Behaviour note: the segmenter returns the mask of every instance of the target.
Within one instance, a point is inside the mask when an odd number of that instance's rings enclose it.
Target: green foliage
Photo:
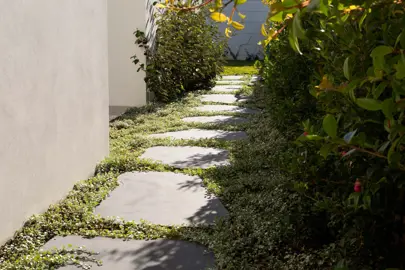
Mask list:
[[[135,64],[140,64],[140,68],[146,72],[145,80],[149,91],[153,92],[158,101],[167,102],[183,96],[185,92],[204,89],[207,89],[212,86],[213,80],[223,69],[224,61],[224,40],[222,40],[216,26],[207,22],[207,13],[204,9],[197,12],[184,12],[178,13],[168,10],[158,16],[157,21],[157,31],[155,40],[155,44],[153,48],[148,48],[148,41],[142,33],[138,31],[136,32],[137,44],[144,48],[147,59],[147,63],[141,65],[137,56],[132,57]]]
[[[335,265],[337,269],[383,269],[391,267],[401,268],[404,264],[402,253],[405,248],[404,233],[405,191],[403,181],[405,174],[404,136],[405,132],[403,99],[404,91],[405,44],[403,36],[405,23],[404,6],[401,1],[353,1],[322,0],[318,1],[294,1],[294,9],[287,5],[287,1],[272,3],[273,8],[270,19],[275,27],[282,29],[287,24],[288,35],[282,31],[277,41],[272,40],[264,69],[266,82],[272,94],[273,106],[278,116],[287,115],[295,122],[303,123],[304,133],[296,131],[296,161],[292,162],[289,171],[295,175],[295,189],[313,201],[313,213],[324,213],[323,223],[328,225],[329,247],[336,251],[333,256],[337,261]],[[296,87],[295,76],[300,69],[308,72],[299,80],[307,83],[301,87]],[[312,114],[297,110],[300,106],[304,107],[315,108]],[[287,102],[296,96],[302,101],[293,104]],[[297,53],[293,57],[285,52],[292,49]],[[362,186],[354,193],[354,185]],[[308,99],[307,92],[312,94],[313,99]]]

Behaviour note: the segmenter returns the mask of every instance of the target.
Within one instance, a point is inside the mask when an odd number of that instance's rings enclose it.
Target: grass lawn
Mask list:
[[[224,70],[223,75],[253,75],[257,73],[257,69],[254,66],[255,61],[251,61],[233,60],[228,60]]]

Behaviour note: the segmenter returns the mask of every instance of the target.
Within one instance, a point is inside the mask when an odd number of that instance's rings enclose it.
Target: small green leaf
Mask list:
[[[375,57],[382,57],[393,52],[393,48],[389,46],[382,45],[373,49],[373,50],[370,55],[370,56],[374,58]]]
[[[271,21],[276,22],[282,22],[283,20],[283,12],[280,12],[276,14],[270,18]]]
[[[287,8],[297,6],[297,1],[293,0],[283,0],[282,3],[283,6]]]
[[[373,91],[373,95],[374,99],[378,99],[380,96],[384,91],[388,84],[387,82],[381,82]]]
[[[389,141],[384,142],[380,147],[379,146],[378,152],[383,153],[384,153],[387,148],[391,142]]]
[[[326,159],[329,154],[333,148],[333,144],[324,144],[320,149],[320,155],[324,158]]]
[[[300,50],[297,36],[294,33],[293,29],[290,29],[289,33],[289,37],[288,37],[290,45],[294,51],[300,53],[298,54],[302,54],[302,52]]]
[[[372,111],[376,111],[381,110],[381,102],[377,100],[368,98],[357,98],[356,101],[357,105],[364,109]]]
[[[308,135],[304,137],[308,140],[314,141],[319,140],[323,140],[323,137],[316,135]]]
[[[365,10],[362,16],[359,21],[359,27],[361,28],[362,25],[364,21],[367,16],[368,12],[367,14],[367,10],[366,12]]]
[[[301,15],[299,9],[295,14],[293,20],[293,29],[294,35],[301,39],[304,39],[305,37],[305,32],[303,28],[302,28],[300,16]]]
[[[401,48],[405,50],[405,29],[404,29],[401,34],[400,41]]]
[[[396,105],[392,99],[393,98],[389,98],[385,100],[384,100],[381,105],[381,108],[384,114],[387,119],[393,119],[393,113],[395,113],[396,109]]]
[[[397,65],[396,63],[395,67],[397,71],[395,75],[398,80],[405,78],[405,58],[403,54],[402,53],[400,60],[399,58]]]
[[[344,77],[345,76],[347,80],[350,80],[351,75],[350,74],[349,61],[350,57],[347,57],[344,62],[343,69],[344,73]]]
[[[323,128],[328,135],[332,138],[336,138],[337,134],[337,122],[334,116],[329,114],[325,116],[323,120]]]

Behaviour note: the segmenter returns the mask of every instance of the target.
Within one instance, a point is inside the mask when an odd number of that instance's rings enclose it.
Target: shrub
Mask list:
[[[296,161],[288,168],[296,177],[295,188],[313,201],[313,213],[325,213],[324,223],[328,225],[328,234],[331,238],[327,247],[334,252],[318,253],[332,257],[339,262],[339,269],[382,269],[403,266],[404,237],[405,189],[401,180],[405,177],[403,146],[405,130],[403,123],[404,108],[403,104],[405,69],[405,37],[403,3],[393,1],[315,1],[318,5],[317,12],[308,12],[303,2],[293,11],[288,5],[289,1],[273,5],[274,16],[294,14],[291,19],[287,19],[289,33],[279,35],[280,41],[270,42],[270,55],[265,63],[264,74],[276,100],[287,101],[281,106],[276,106],[280,112],[296,120],[310,119],[303,123],[305,133],[298,138]],[[315,102],[318,112],[311,115],[299,109]],[[290,47],[302,54],[287,54]],[[296,87],[300,80],[308,85]],[[313,96],[312,101],[307,95],[308,89]],[[300,102],[288,103],[297,97]]]
[[[146,70],[146,75],[145,80],[149,90],[154,93],[157,100],[165,102],[170,101],[182,96],[185,92],[203,89],[207,89],[213,83],[213,79],[222,71],[225,63],[224,52],[224,40],[222,40],[217,27],[207,21],[207,11],[203,9],[196,12],[182,12],[178,13],[168,10],[158,16],[157,23],[156,43],[153,50],[147,46],[147,41],[143,33],[136,31],[137,43],[146,49],[145,53],[147,57],[147,65],[141,65],[141,69]],[[138,65],[139,59],[134,55],[134,63]]]

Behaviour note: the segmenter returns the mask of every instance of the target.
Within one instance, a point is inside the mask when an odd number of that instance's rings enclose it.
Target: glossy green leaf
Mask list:
[[[373,97],[377,100],[384,91],[388,84],[386,82],[382,82],[374,89],[373,90]]]
[[[300,11],[297,11],[294,16],[293,21],[292,28],[293,26],[293,31],[295,36],[301,39],[305,38],[305,32],[303,28],[302,29],[301,21],[301,17],[300,19],[301,14]]]
[[[393,98],[388,98],[381,103],[381,107],[384,114],[387,119],[393,119],[393,114],[395,113],[396,109],[396,105],[392,99]]]
[[[284,20],[283,17],[283,12],[280,12],[276,14],[270,18],[271,21],[276,22],[282,22]]]
[[[381,110],[381,102],[377,100],[368,98],[357,98],[356,101],[357,105],[364,109],[372,111],[376,111]]]
[[[400,80],[404,78],[405,78],[405,58],[403,54],[402,54],[400,59],[399,59],[397,64],[395,66],[396,72],[395,77]]]
[[[292,49],[300,54],[302,54],[302,52],[300,50],[297,36],[294,33],[293,29],[290,29],[289,34],[289,38],[288,36],[290,47],[291,45]]]
[[[329,154],[333,148],[333,144],[324,144],[320,149],[320,155],[324,158],[326,159]]]
[[[405,29],[404,29],[401,34],[400,41],[399,40],[401,47],[401,48],[405,50]]]
[[[323,128],[328,135],[333,138],[336,138],[337,136],[337,128],[338,128],[336,118],[332,115],[329,114],[325,116],[323,120]]]
[[[346,79],[350,80],[351,75],[350,71],[349,62],[350,57],[347,57],[344,62],[343,69],[344,75],[346,78]]]
[[[287,8],[297,6],[297,1],[293,0],[283,0],[282,3],[283,6]]]
[[[374,58],[375,57],[380,57],[384,56],[393,52],[393,48],[389,46],[382,45],[373,49],[373,50],[370,55],[370,56]]]

